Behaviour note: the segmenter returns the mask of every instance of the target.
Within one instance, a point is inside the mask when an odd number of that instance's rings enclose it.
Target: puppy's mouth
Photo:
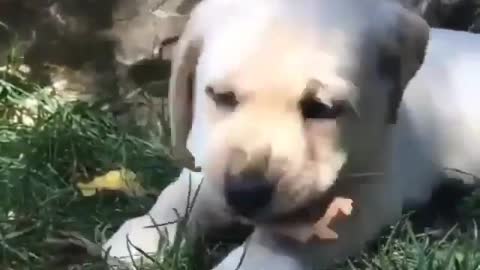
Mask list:
[[[337,196],[341,193],[338,189],[338,181],[323,192],[319,192],[309,199],[304,201],[300,204],[292,202],[280,201],[275,197],[281,195],[276,188],[269,185],[263,184],[269,182],[253,182],[241,181],[239,185],[233,186],[236,188],[232,190],[225,189],[226,204],[229,206],[227,211],[241,223],[248,225],[269,225],[295,223],[300,223],[317,220],[322,217],[333,200],[335,196]]]
[[[231,213],[236,216],[240,223],[247,225],[271,225],[288,224],[308,222],[318,220],[318,218],[324,215],[328,207],[333,200],[334,196],[330,194],[324,194],[319,198],[315,199],[307,203],[303,206],[283,213],[274,213],[268,208],[263,209],[257,212],[253,215],[245,216],[234,213]]]

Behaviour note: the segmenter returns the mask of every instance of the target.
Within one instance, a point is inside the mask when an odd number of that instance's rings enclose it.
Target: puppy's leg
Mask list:
[[[256,230],[245,243],[230,252],[224,260],[212,270],[268,270],[272,269],[279,270],[306,270],[302,265],[300,259],[294,252],[284,249],[276,244],[274,239],[270,239],[269,236],[258,230]]]
[[[183,170],[178,179],[162,191],[154,205],[146,215],[130,219],[125,222],[103,246],[104,251],[108,253],[109,258],[115,258],[110,263],[115,264],[119,260],[130,264],[132,258],[136,260],[142,257],[141,251],[151,254],[155,254],[163,240],[173,244],[178,227],[175,221],[179,221],[179,216],[184,217],[188,206],[192,207],[189,211],[189,218],[187,226],[187,230],[189,234],[194,236],[202,233],[212,227],[221,226],[230,222],[230,217],[224,210],[224,203],[220,197],[213,192],[206,182],[202,183],[203,174],[197,173],[192,173],[187,170]],[[198,196],[195,195],[198,189]]]
[[[401,216],[401,193],[396,193],[388,183],[379,183],[373,182],[350,187],[347,197],[353,198],[354,204],[354,212],[349,216],[335,222],[330,226],[339,236],[338,240],[321,242],[315,241],[306,244],[296,243],[282,239],[268,230],[261,228],[257,228],[249,242],[231,252],[214,270],[261,270],[265,269],[288,270],[300,270],[321,269],[332,267],[335,263],[343,261],[349,256],[359,254],[369,241],[374,240],[384,226],[392,224]],[[236,268],[241,260],[243,260],[241,267]]]

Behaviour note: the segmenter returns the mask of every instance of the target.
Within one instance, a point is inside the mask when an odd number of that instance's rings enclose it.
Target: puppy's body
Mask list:
[[[314,163],[317,174],[287,176],[278,181],[279,189],[271,203],[251,220],[258,225],[250,239],[241,270],[258,270],[274,268],[278,270],[304,270],[331,265],[336,261],[359,252],[366,242],[373,239],[383,226],[391,224],[400,217],[403,206],[427,201],[433,188],[440,183],[443,167],[451,167],[477,173],[480,159],[473,146],[480,142],[480,135],[474,124],[480,119],[475,102],[477,86],[480,80],[474,73],[480,65],[480,41],[474,35],[433,29],[424,65],[409,84],[395,126],[388,125],[385,121],[393,117],[404,87],[419,66],[424,39],[423,24],[400,8],[381,1],[371,0],[360,3],[355,0],[321,1],[305,0],[295,2],[284,0],[259,1],[255,0],[205,0],[193,11],[191,21],[180,42],[172,74],[172,102],[187,106],[186,80],[189,73],[195,73],[195,87],[193,93],[192,119],[188,120],[189,112],[178,108],[172,109],[174,146],[185,155],[184,142],[204,171],[192,174],[185,168],[178,180],[165,189],[148,215],[127,221],[104,246],[111,249],[109,255],[126,259],[142,255],[133,248],[127,249],[127,236],[134,245],[146,252],[155,252],[161,239],[157,229],[144,227],[152,224],[152,219],[158,224],[170,222],[177,218],[174,208],[183,213],[189,188],[195,190],[205,176],[201,189],[190,217],[190,231],[195,234],[229,223],[237,219],[226,202],[223,190],[231,181],[223,175],[230,169],[231,149],[239,149],[254,157],[268,148],[271,160],[280,162],[268,170],[287,172],[308,171]],[[303,244],[285,240],[269,230],[270,218],[304,208],[319,208],[313,201],[330,192],[354,199],[354,214],[349,219],[336,223],[334,229],[341,237],[333,243],[314,242]],[[348,115],[334,128],[328,120],[313,124],[315,129],[304,129],[301,118],[285,104],[295,103],[312,76],[332,91],[320,91],[321,99],[350,97],[359,115]],[[213,85],[216,90],[233,88],[239,96],[254,96],[236,109],[217,108],[206,90]],[[245,249],[243,244],[214,269],[235,270]],[[312,147],[322,159],[309,161],[302,155]],[[176,230],[175,224],[164,226],[171,241]],[[236,158],[232,164],[242,169],[246,161]],[[371,177],[350,177],[356,173],[371,173]],[[412,33],[394,35],[404,27]],[[375,61],[388,64],[383,71]],[[390,98],[390,91],[396,91],[397,98]]]
[[[392,172],[393,182],[401,185],[403,192],[403,201],[408,204],[422,203],[429,199],[429,195],[440,177],[450,169],[454,169],[470,173],[474,175],[480,175],[480,152],[476,147],[480,141],[480,129],[477,123],[480,119],[480,110],[476,102],[480,96],[479,88],[480,78],[476,73],[480,65],[480,36],[465,32],[440,29],[432,29],[429,45],[424,64],[410,83],[405,93],[400,110],[400,116],[398,124],[393,129],[394,138],[393,143],[395,148],[392,158]]]

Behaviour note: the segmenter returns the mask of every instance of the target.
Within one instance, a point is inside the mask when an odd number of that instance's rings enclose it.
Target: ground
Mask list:
[[[145,213],[155,201],[155,193],[175,178],[179,171],[169,159],[167,149],[160,144],[153,144],[119,127],[112,116],[97,106],[83,103],[61,103],[49,87],[38,85],[23,74],[20,62],[10,61],[8,66],[0,68],[0,269],[107,269],[102,258],[97,256],[99,246],[125,219]],[[389,230],[364,256],[353,258],[338,269],[443,269],[480,270],[480,247],[475,220],[480,216],[480,196],[474,194],[461,203],[462,223],[446,231],[429,231],[422,233],[412,227],[408,217]],[[128,196],[119,192],[104,192],[85,198],[76,186],[76,182],[84,182],[117,168],[126,168],[134,172],[142,185],[154,193],[140,196]],[[182,248],[169,246],[166,259],[161,263],[152,257],[155,262],[149,269],[182,270],[197,270],[208,269],[220,251],[214,248],[200,249],[188,245]],[[142,270],[148,268],[137,266]]]

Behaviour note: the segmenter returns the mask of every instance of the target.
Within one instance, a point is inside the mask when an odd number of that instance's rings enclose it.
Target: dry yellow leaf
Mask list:
[[[341,215],[346,216],[350,216],[352,212],[353,208],[352,204],[353,200],[346,198],[340,197],[336,197],[330,204],[326,212],[322,218],[314,225],[314,230],[315,234],[319,239],[324,240],[333,240],[338,239],[338,234],[333,230],[329,228],[330,223],[336,218],[337,218]]]
[[[341,197],[335,197],[328,207],[323,217],[320,218],[313,226],[310,224],[289,224],[277,225],[272,227],[273,231],[303,243],[307,242],[314,237],[322,241],[335,240],[339,237],[337,233],[329,227],[330,223],[335,219],[341,216],[350,216],[353,209],[353,200]]]
[[[142,196],[146,193],[144,189],[138,181],[135,173],[127,169],[123,168],[119,170],[114,170],[110,171],[104,175],[96,177],[90,182],[86,183],[77,182],[77,186],[84,197],[88,197],[93,196],[99,191],[106,190],[123,192],[129,196]]]

